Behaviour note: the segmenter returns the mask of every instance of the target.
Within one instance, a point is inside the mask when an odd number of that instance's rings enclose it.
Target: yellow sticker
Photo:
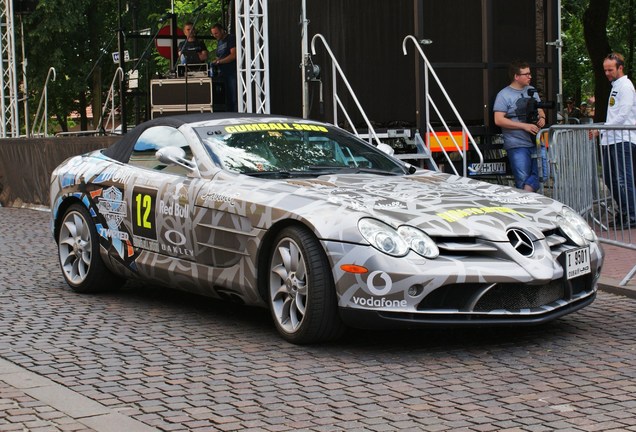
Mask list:
[[[286,130],[295,131],[311,131],[327,133],[328,129],[323,126],[313,124],[299,123],[254,123],[250,124],[244,124],[224,127],[227,133],[238,133],[258,131],[282,131]]]
[[[437,213],[437,217],[438,216],[449,222],[454,222],[458,220],[469,216],[476,215],[481,215],[491,213],[511,213],[519,215],[523,217],[525,216],[523,214],[511,208],[507,207],[473,207],[469,208],[449,210],[441,213]]]

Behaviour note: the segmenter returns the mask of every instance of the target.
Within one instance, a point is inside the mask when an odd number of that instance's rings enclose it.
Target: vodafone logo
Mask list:
[[[375,271],[370,273],[366,281],[368,289],[371,293],[377,296],[382,296],[387,294],[391,291],[392,287],[392,281],[387,273],[380,271]]]

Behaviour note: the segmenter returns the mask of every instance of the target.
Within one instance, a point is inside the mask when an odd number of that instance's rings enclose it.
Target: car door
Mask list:
[[[180,165],[162,163],[155,156],[158,150],[165,147],[178,147],[184,150],[186,160],[196,163],[192,150],[185,136],[176,128],[169,126],[156,126],[148,129],[139,136],[129,160],[129,164],[147,170],[144,174],[138,177],[130,189],[130,215],[134,247],[158,254],[190,261],[194,260],[192,225],[196,192],[204,181],[196,176],[196,171]]]

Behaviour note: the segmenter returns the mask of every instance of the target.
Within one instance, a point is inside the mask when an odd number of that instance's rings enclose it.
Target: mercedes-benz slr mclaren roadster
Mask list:
[[[141,124],[109,148],[68,159],[53,172],[51,183],[52,230],[57,243],[62,272],[72,290],[85,293],[113,289],[133,278],[205,295],[269,308],[277,329],[285,340],[300,344],[337,338],[347,326],[362,328],[416,327],[422,325],[461,325],[538,324],[553,320],[590,304],[594,300],[603,259],[602,247],[585,221],[574,210],[542,195],[414,167],[332,125],[294,118],[223,113],[160,118]]]

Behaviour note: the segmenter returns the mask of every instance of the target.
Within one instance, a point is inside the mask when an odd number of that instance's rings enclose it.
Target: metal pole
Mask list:
[[[27,60],[25,54],[24,31],[22,16],[20,14],[21,36],[22,64],[23,84],[24,111],[25,113],[25,133],[28,138],[30,136],[29,121],[28,89],[27,82]]]
[[[306,66],[308,63],[309,54],[308,41],[308,22],[306,16],[306,0],[302,0],[301,9],[301,28],[302,40],[301,44],[302,62],[300,66],[301,67],[302,85],[302,102],[303,118],[309,118],[309,84],[306,78]]]
[[[119,66],[124,73],[121,75],[119,88],[120,96],[121,131],[122,135],[127,133],[126,109],[125,98],[125,68],[123,28],[122,19],[122,9],[121,0],[118,0],[118,27],[119,25],[118,35]]]

